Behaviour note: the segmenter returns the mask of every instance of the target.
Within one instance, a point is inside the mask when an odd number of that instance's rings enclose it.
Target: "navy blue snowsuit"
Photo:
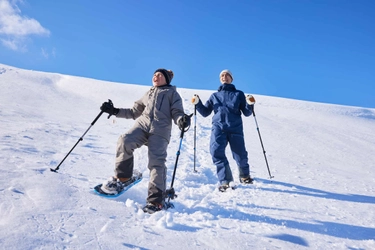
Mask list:
[[[253,105],[247,104],[244,93],[241,91],[236,89],[233,84],[223,84],[219,87],[218,92],[213,93],[204,106],[200,100],[196,106],[197,110],[203,117],[208,117],[214,110],[214,114],[212,120],[212,127],[210,143],[210,151],[213,162],[217,168],[217,174],[220,184],[229,184],[233,179],[232,173],[225,152],[225,148],[229,142],[233,157],[238,166],[240,178],[248,177],[250,173],[250,168],[248,162],[248,154],[245,147],[243,128],[241,113],[245,116],[251,116],[253,109]]]

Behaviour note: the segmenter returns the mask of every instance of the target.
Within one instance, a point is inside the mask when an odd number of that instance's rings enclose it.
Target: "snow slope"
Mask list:
[[[273,180],[269,176],[254,117],[244,117],[246,142],[254,184],[249,186],[239,185],[238,189],[223,193],[218,192],[216,174],[209,152],[211,117],[204,118],[199,115],[192,120],[192,126],[183,138],[174,185],[178,197],[174,201],[175,208],[151,215],[143,213],[141,209],[145,202],[149,174],[147,168],[147,148],[143,147],[135,151],[135,162],[145,179],[119,198],[107,199],[93,194],[93,187],[113,174],[115,147],[119,135],[125,132],[133,125],[134,121],[102,115],[92,127],[91,124],[100,111],[100,104],[110,98],[116,107],[129,107],[148,90],[147,86],[115,83],[65,75],[24,70],[0,64],[0,196],[0,244],[2,249],[255,249],[375,249],[375,132],[375,109],[308,102],[253,94],[257,101],[255,108],[256,116]],[[168,186],[170,185],[180,140],[178,127],[174,126],[168,152]],[[194,108],[190,103],[191,96],[197,92],[204,102],[214,90],[179,89],[186,113],[192,113]],[[59,173],[52,172],[73,146],[88,129],[87,133],[60,167]],[[194,172],[194,128],[196,123],[196,172]],[[236,177],[238,172],[228,147],[227,154]]]

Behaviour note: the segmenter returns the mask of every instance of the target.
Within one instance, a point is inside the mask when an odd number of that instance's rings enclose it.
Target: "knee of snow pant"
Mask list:
[[[225,149],[228,143],[226,133],[222,132],[219,128],[213,127],[212,129],[210,141],[210,151],[212,158],[213,163],[217,166],[223,167],[229,163],[225,154]]]
[[[154,166],[157,167],[161,166],[165,167],[165,166],[167,155],[168,140],[161,136],[153,134],[149,136],[147,145],[148,149],[148,168],[151,170]]]
[[[167,169],[165,164],[166,160],[167,154],[168,141],[164,138],[158,135],[150,135],[148,142],[148,156],[149,160],[148,167],[150,171],[150,176],[147,201],[150,202],[162,203],[164,199],[163,195],[166,189],[166,173]]]
[[[232,153],[232,155],[238,166],[239,172],[239,176],[243,178],[249,176],[250,166],[249,168],[248,159],[248,153],[245,146],[244,138],[242,134],[231,134],[229,137],[229,142]]]
[[[125,134],[121,135],[118,140],[117,145],[116,157],[115,166],[115,173],[118,178],[128,178],[132,176],[134,163],[133,153],[135,149],[139,148],[147,142],[147,134],[140,128],[134,127]]]
[[[229,182],[233,181],[232,171],[231,170],[229,166],[229,163],[225,154],[225,149],[228,143],[227,133],[222,131],[220,128],[214,127],[212,129],[210,147],[210,151],[212,158],[213,162],[216,166],[218,179],[221,184],[229,184]]]

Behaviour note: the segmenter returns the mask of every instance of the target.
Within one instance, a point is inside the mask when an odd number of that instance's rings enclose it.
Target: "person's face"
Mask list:
[[[231,74],[229,74],[225,72],[220,75],[220,80],[222,84],[230,84],[232,83],[232,79],[230,75]]]
[[[152,80],[153,84],[153,86],[162,86],[166,84],[166,80],[164,76],[161,72],[156,72],[153,76]]]

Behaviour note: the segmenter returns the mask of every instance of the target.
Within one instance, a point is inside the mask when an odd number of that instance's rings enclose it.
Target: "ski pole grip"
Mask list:
[[[250,105],[256,104],[255,103],[255,98],[251,95],[247,95],[246,98],[246,102]]]
[[[192,104],[194,105],[198,104],[199,100],[199,96],[196,94],[195,93],[191,100]]]

